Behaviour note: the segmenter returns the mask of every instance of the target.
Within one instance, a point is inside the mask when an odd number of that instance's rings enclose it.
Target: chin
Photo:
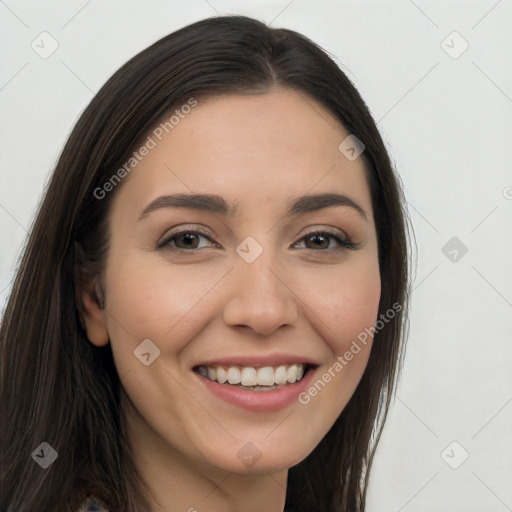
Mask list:
[[[234,448],[228,446],[222,453],[212,454],[208,458],[208,462],[223,470],[238,474],[253,475],[263,474],[287,470],[303,461],[314,449],[316,445],[303,446],[291,445],[284,448],[281,441],[277,441],[274,443],[267,441],[265,443],[264,438],[259,442],[243,441]],[[232,456],[233,450],[235,451],[235,457]]]

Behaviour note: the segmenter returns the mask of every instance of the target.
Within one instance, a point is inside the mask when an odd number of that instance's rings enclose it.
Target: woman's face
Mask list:
[[[111,211],[111,242],[104,276],[105,310],[88,315],[87,326],[90,340],[99,346],[110,341],[117,369],[126,398],[123,403],[134,437],[157,457],[169,457],[203,468],[216,468],[239,473],[260,473],[292,467],[306,457],[323,438],[352,396],[367,363],[371,342],[352,344],[364,330],[375,325],[380,294],[377,241],[369,190],[361,158],[349,159],[337,148],[348,135],[325,109],[309,97],[290,91],[279,90],[261,95],[219,97],[182,110],[177,124],[149,133],[155,144],[119,186]]]

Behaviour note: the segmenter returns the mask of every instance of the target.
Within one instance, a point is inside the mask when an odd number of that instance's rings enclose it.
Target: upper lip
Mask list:
[[[312,366],[319,366],[319,364],[315,362],[310,358],[298,355],[288,354],[258,355],[246,355],[224,357],[222,358],[209,359],[195,365],[194,368],[202,366],[205,367],[212,367],[223,366],[227,367],[236,366],[242,366],[258,368],[268,366],[277,366],[291,364],[302,364]]]

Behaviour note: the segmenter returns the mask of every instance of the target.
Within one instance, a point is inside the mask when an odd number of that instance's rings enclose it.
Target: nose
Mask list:
[[[255,261],[249,264],[242,260],[237,262],[230,278],[232,290],[223,310],[223,319],[226,324],[232,327],[246,327],[261,335],[269,336],[281,327],[295,324],[299,316],[299,302],[293,290],[293,283],[287,282],[286,273],[278,269],[271,259],[264,256],[265,252]]]

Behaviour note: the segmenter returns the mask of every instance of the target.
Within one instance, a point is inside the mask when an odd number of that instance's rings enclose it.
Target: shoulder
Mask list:
[[[103,503],[100,499],[93,495],[88,495],[90,496],[85,497],[80,506],[75,512],[109,512],[104,502]]]

